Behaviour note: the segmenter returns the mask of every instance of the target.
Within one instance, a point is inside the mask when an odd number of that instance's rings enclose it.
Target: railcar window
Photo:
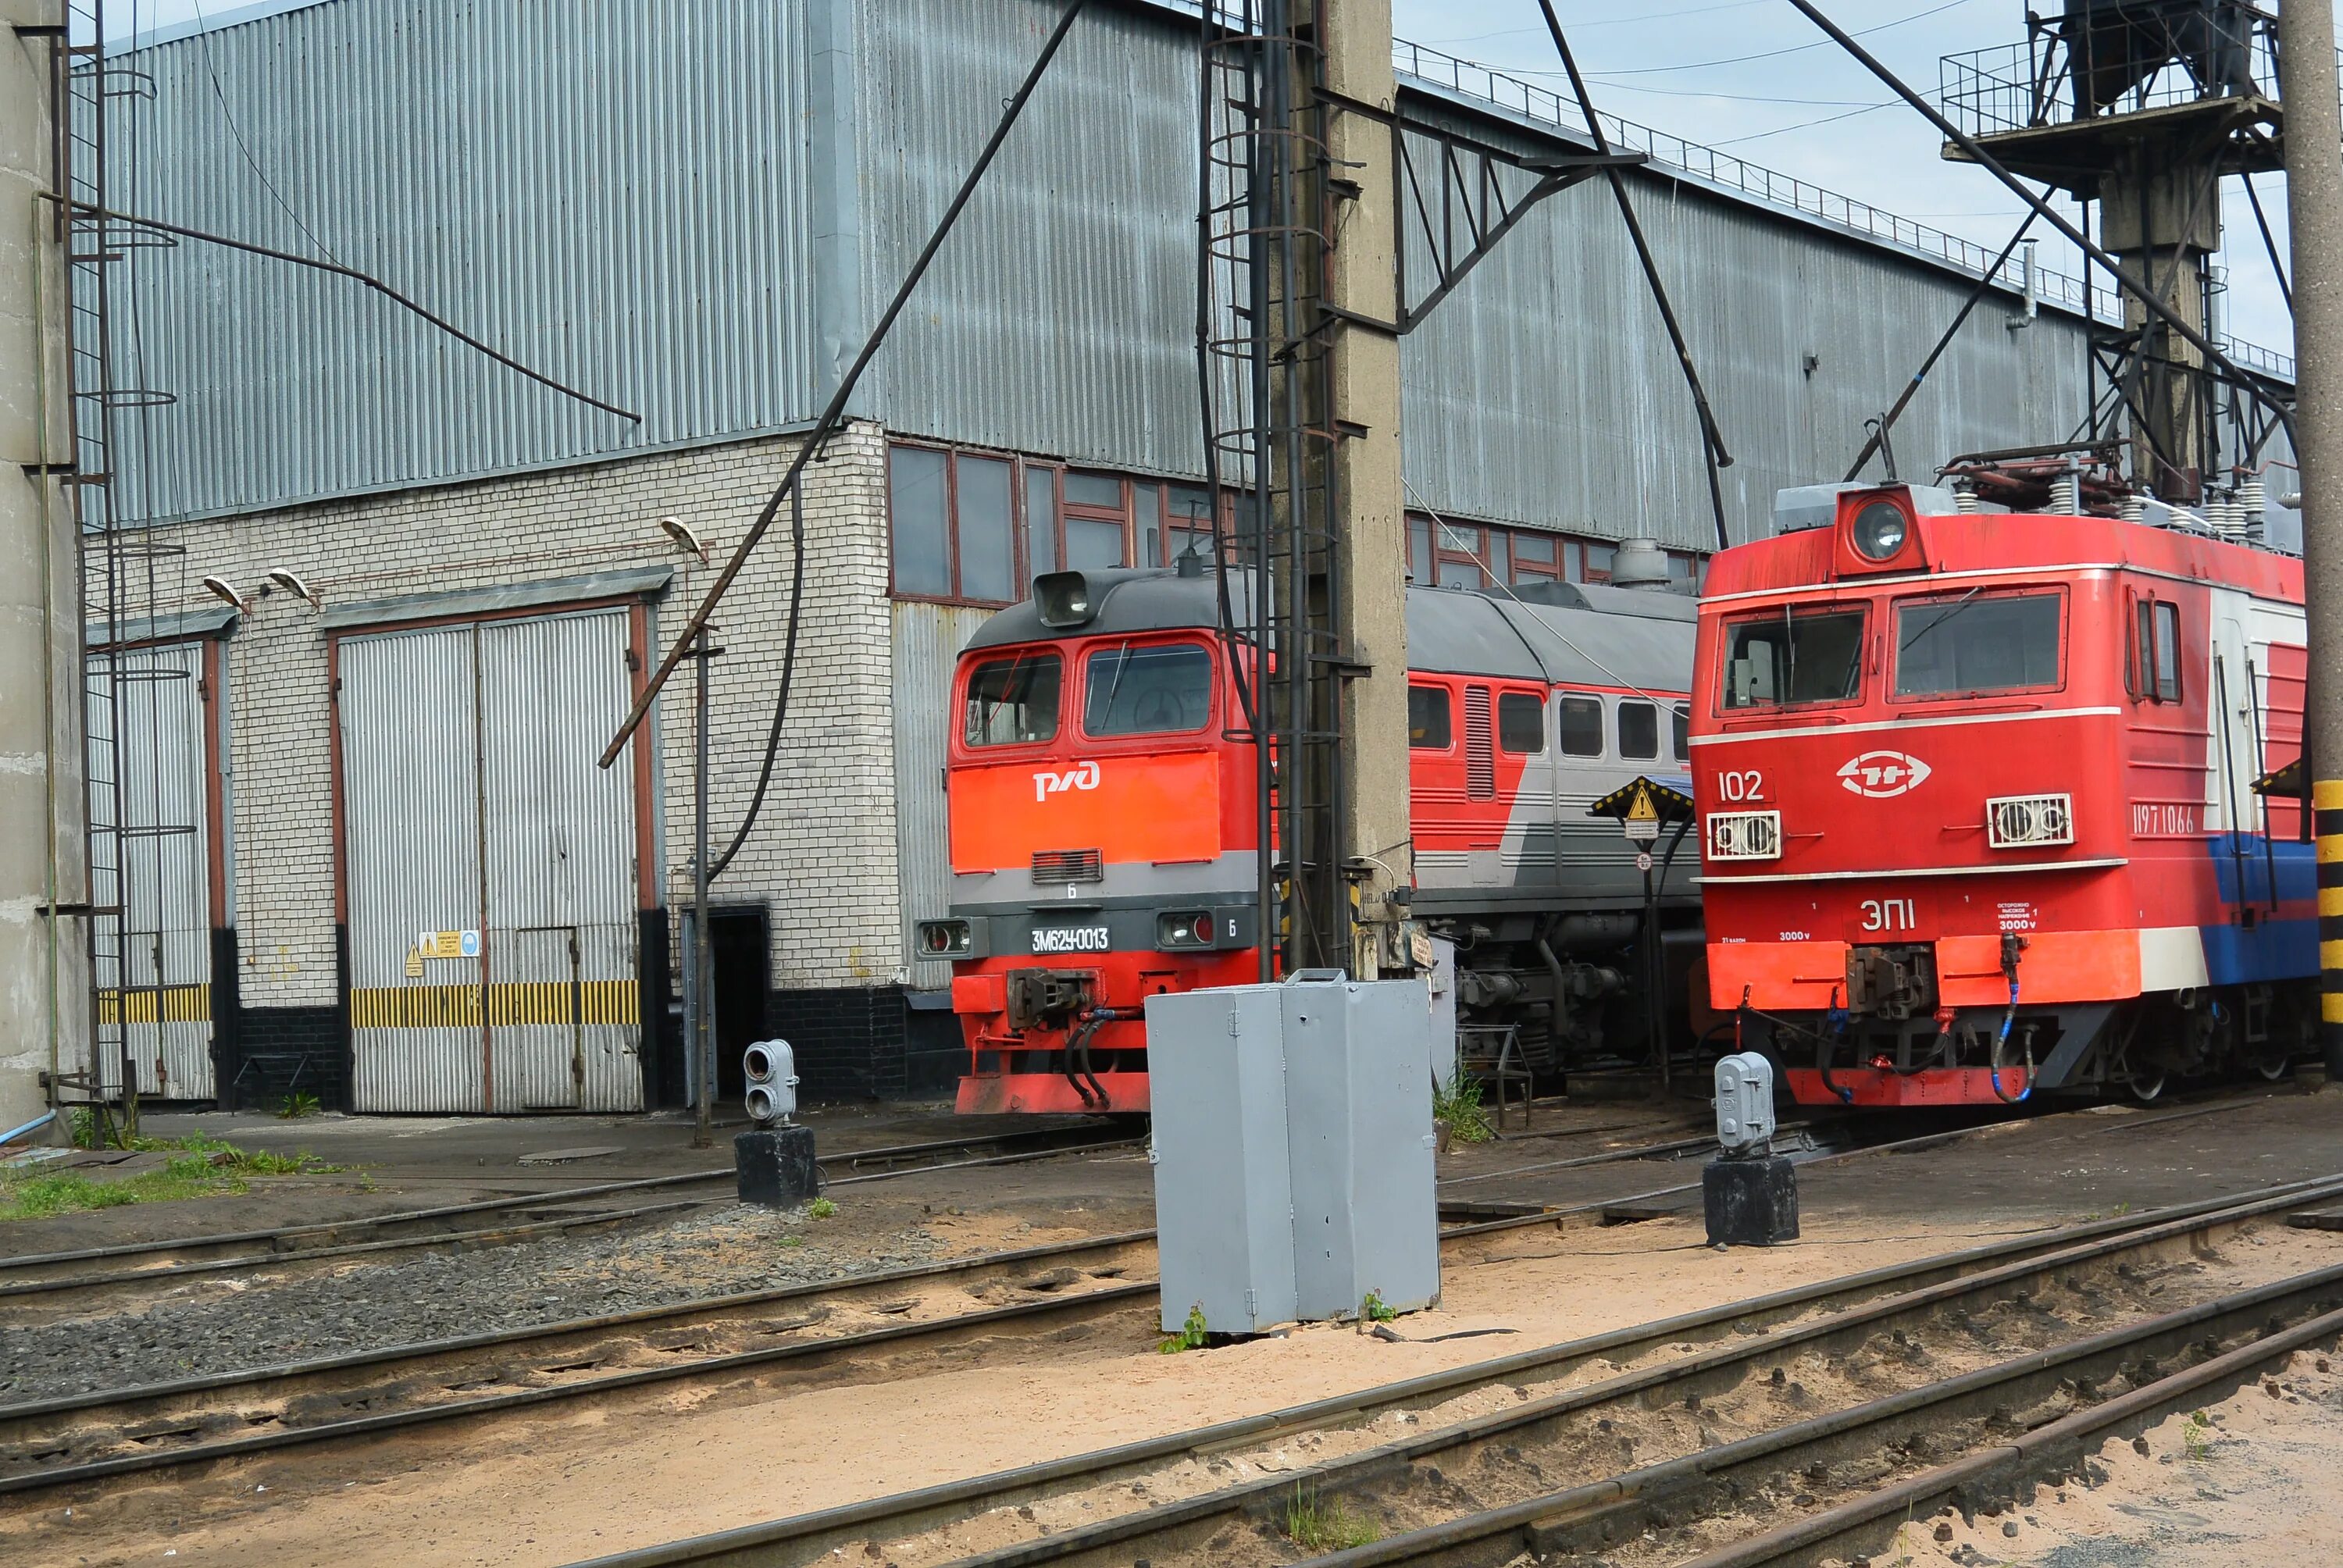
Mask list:
[[[1558,733],[1560,750],[1564,755],[1581,758],[1601,757],[1604,752],[1604,726],[1603,707],[1599,699],[1566,695],[1561,699],[1558,718]]]
[[[1650,759],[1658,757],[1658,709],[1650,702],[1623,700],[1617,706],[1617,723],[1620,755],[1627,759]]]
[[[1797,612],[1785,609],[1728,626],[1723,705],[1729,710],[1846,700],[1856,693],[1865,616],[1860,608]]]
[[[2178,613],[2177,605],[2169,601],[2155,601],[2155,655],[2154,667],[2157,699],[2160,701],[2177,701],[2180,698],[2180,678],[2178,660]]]
[[[1539,698],[1532,694],[1510,692],[1500,694],[1498,707],[1499,742],[1503,751],[1516,755],[1537,755],[1544,750],[1543,705]]]
[[[1062,663],[1056,653],[1024,654],[981,663],[970,677],[964,715],[964,742],[971,747],[1042,742],[1054,739],[1058,731]]]
[[[1203,647],[1183,644],[1132,648],[1127,645],[1091,652],[1086,663],[1083,731],[1093,737],[1190,732],[1203,729],[1209,718],[1212,658]]]
[[[2050,687],[2059,680],[2063,602],[2056,593],[1982,596],[1974,591],[1954,598],[1901,602],[1896,607],[1896,658],[1894,694],[1898,697],[1920,697]]]
[[[1441,750],[1449,749],[1453,739],[1449,692],[1443,688],[1412,685],[1409,689],[1409,729],[1411,748]]]
[[[1679,703],[1672,708],[1672,739],[1674,759],[1680,761],[1689,761],[1689,707]]]

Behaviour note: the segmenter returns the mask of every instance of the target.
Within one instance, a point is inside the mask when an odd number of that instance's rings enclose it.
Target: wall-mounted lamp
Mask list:
[[[214,576],[206,576],[201,580],[202,586],[242,613],[250,614],[249,603],[223,579]]]
[[[680,519],[672,516],[660,518],[660,527],[679,548],[697,557],[704,566],[709,564],[709,548],[702,542],[692,529]]]
[[[268,581],[303,599],[314,608],[320,604],[319,597],[302,578],[291,571],[281,568],[272,568],[266,574]]]

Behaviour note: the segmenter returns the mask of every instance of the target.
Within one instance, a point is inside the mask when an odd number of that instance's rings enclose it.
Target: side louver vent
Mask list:
[[[1769,860],[1778,859],[1781,852],[1781,818],[1778,810],[1713,812],[1706,819],[1704,859],[1711,860]]]
[[[1989,846],[1996,849],[2067,845],[2075,842],[2071,795],[2061,793],[1988,799],[1986,804]]]
[[[1036,851],[1031,859],[1031,880],[1037,884],[1097,883],[1103,880],[1103,869],[1101,850],[1094,849]]]
[[[1484,685],[1470,685],[1465,691],[1467,781],[1467,799],[1490,799],[1495,796],[1491,690]]]

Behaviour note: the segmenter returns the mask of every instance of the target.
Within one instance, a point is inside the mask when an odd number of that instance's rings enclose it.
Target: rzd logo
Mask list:
[[[1851,759],[1836,773],[1847,790],[1867,798],[1888,798],[1901,795],[1916,788],[1931,775],[1930,767],[1916,757],[1892,750],[1874,750]]]
[[[1071,790],[1092,790],[1100,785],[1101,775],[1101,765],[1094,761],[1086,761],[1064,772],[1040,771],[1033,774],[1037,802],[1045,801],[1050,795]]]

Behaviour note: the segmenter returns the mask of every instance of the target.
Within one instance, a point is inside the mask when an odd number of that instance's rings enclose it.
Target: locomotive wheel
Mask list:
[[[2127,1081],[2127,1088],[2135,1099],[2142,1102],[2150,1102],[2158,1098],[2166,1087],[2167,1074],[2163,1069],[2158,1068],[2146,1073],[2136,1069]]]
[[[2291,1064],[2289,1058],[2281,1054],[2255,1060],[2252,1065],[2256,1072],[2267,1081],[2278,1082],[2286,1077]]]

